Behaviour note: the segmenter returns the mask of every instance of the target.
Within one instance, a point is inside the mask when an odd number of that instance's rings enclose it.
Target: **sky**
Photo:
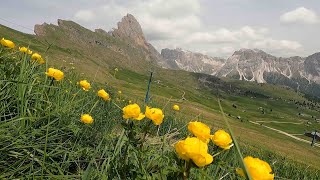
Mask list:
[[[27,33],[33,34],[33,28],[35,24],[49,23],[57,24],[57,19],[71,20],[91,30],[99,28],[108,31],[116,27],[121,18],[129,13],[135,16],[141,26],[147,40],[159,51],[164,48],[180,48],[213,56],[226,58],[232,55],[234,51],[244,48],[259,49],[276,56],[286,57],[291,56],[307,56],[320,51],[320,0],[182,0],[78,0],[11,0],[0,3],[0,24]]]

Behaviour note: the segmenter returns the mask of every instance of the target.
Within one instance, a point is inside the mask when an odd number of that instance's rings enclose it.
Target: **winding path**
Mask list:
[[[271,123],[286,124],[292,124],[299,125],[305,123],[303,122],[290,122],[276,121],[256,121],[254,122],[261,123]]]
[[[266,128],[270,129],[279,133],[287,136],[299,141],[304,142],[310,144],[311,144],[311,141],[306,140],[295,136],[291,134],[285,132],[271,127],[261,124],[257,122],[251,121],[248,122],[261,126],[262,126]],[[314,146],[319,147],[320,147],[320,144],[316,143],[314,143]]]

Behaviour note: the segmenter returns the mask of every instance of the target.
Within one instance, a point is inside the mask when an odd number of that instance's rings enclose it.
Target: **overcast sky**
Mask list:
[[[33,33],[33,26],[44,22],[56,24],[58,19],[72,20],[89,29],[103,28],[107,31],[115,27],[117,22],[128,13],[134,15],[140,24],[148,41],[160,51],[164,48],[178,48],[204,53],[212,56],[227,57],[240,48],[257,48],[277,56],[307,56],[320,51],[320,0],[185,0],[181,1],[175,0],[9,0],[4,0],[0,7],[0,24],[28,33]]]

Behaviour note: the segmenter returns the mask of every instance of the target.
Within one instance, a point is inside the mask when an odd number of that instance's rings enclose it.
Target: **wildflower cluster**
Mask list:
[[[205,124],[200,122],[194,121],[196,122],[189,122],[188,126],[188,130],[196,137],[188,137],[184,140],[182,140],[175,144],[175,147],[176,151],[180,158],[189,161],[190,159],[199,167],[203,167],[203,166],[211,164],[213,160],[213,156],[211,156],[208,152],[208,144],[211,138],[215,145],[216,145],[223,148],[224,149],[229,149],[232,145],[232,140],[229,134],[222,130],[217,131],[214,135],[210,135],[210,128]],[[223,136],[219,136],[219,135],[222,131],[223,132]]]
[[[26,54],[31,55],[31,59],[39,63],[40,64],[44,64],[45,62],[45,61],[40,54],[36,53],[33,53],[33,51],[26,47],[19,47],[19,51]],[[0,41],[1,45],[6,48],[13,49],[15,48],[15,43],[10,40],[9,40],[2,38]]]
[[[189,122],[188,127],[189,132],[191,132],[194,137],[187,137],[186,139],[178,141],[175,145],[175,149],[177,153],[180,158],[186,161],[191,161],[198,167],[203,167],[212,163],[214,158],[208,151],[208,145],[211,140],[215,146],[217,146],[223,150],[221,151],[229,150],[233,145],[231,136],[225,131],[221,129],[216,131],[212,136],[210,133],[210,128],[206,124],[199,122],[195,121],[193,122]],[[269,180],[274,180],[274,174],[272,174],[272,170],[269,164],[257,158],[253,158],[249,156],[243,159],[246,167],[247,167],[249,176],[256,180],[264,179]],[[241,168],[237,168],[236,171],[239,175],[245,177],[245,173]],[[184,174],[188,174],[186,171]],[[221,153],[216,153],[217,155]]]
[[[164,116],[163,112],[161,109],[157,108],[151,108],[148,106],[146,106],[145,114],[141,113],[141,110],[138,104],[134,103],[136,104],[130,104],[123,108],[123,117],[124,119],[128,119],[141,120],[146,117],[151,120],[154,124],[155,125],[159,125],[163,122]]]

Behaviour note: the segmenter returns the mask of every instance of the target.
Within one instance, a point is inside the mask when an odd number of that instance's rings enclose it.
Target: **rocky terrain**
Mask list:
[[[285,58],[279,58],[266,53],[264,51],[256,49],[253,50],[249,49],[241,49],[235,52],[232,56],[228,58],[224,66],[218,71],[217,75],[223,77],[236,77],[240,80],[253,81],[260,83],[267,83],[263,76],[267,73],[276,73],[284,76],[290,79],[295,77],[295,78],[299,77],[304,74],[304,68],[303,63],[305,59],[297,56],[293,57]]]
[[[196,72],[208,74],[213,75],[215,75],[220,68],[225,64],[225,59],[222,58],[212,57],[207,56],[200,53],[194,53],[190,51],[186,51],[179,48],[171,50],[172,49],[162,49],[161,51],[161,55],[162,57],[170,62],[177,64],[178,68],[184,70],[192,72]]]
[[[147,71],[151,65],[173,69],[179,69],[177,65],[162,58],[160,54],[151,44],[147,42],[140,25],[133,15],[129,14],[124,16],[120,22],[118,22],[117,27],[108,32],[102,29],[97,29],[94,31],[89,30],[72,21],[58,19],[58,26],[46,23],[39,25],[35,25],[34,31],[37,37],[38,38],[50,42],[54,46],[59,46],[69,50],[71,54],[75,51],[83,56],[90,55],[86,57],[93,61],[97,61],[104,64],[106,68],[112,68],[116,66],[123,67],[137,71]]]
[[[198,53],[196,53],[180,49],[163,49],[161,52],[162,57],[171,62],[175,62],[179,68],[187,71],[210,74],[219,77],[224,77],[260,83],[270,83],[288,86],[298,91],[300,91],[320,97],[320,53],[316,53],[305,58],[297,56],[284,58],[282,57],[276,57],[258,49],[241,49],[234,52],[232,56],[225,60],[221,58],[212,57]]]

